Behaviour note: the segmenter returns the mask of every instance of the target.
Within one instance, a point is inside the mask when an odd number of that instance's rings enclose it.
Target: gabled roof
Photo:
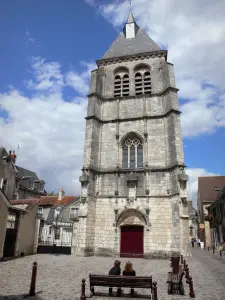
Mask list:
[[[204,177],[199,177],[198,180],[198,190],[202,202],[213,202],[217,199],[220,192],[215,190],[215,188],[219,188],[219,190],[222,190],[224,188],[225,184],[225,176],[208,176]]]
[[[39,205],[42,206],[53,206],[66,205],[71,202],[79,198],[78,196],[62,196],[64,197],[60,200],[58,200],[58,196],[41,196],[39,200],[40,200]]]

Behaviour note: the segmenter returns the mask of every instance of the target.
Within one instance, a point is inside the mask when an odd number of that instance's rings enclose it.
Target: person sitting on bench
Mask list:
[[[133,271],[133,268],[132,263],[128,261],[125,266],[125,268],[123,272],[123,276],[136,276],[136,273],[134,269]],[[134,289],[131,289],[131,295],[135,294],[134,293]]]
[[[118,260],[117,259],[114,263],[114,265],[110,270],[108,275],[120,275],[121,273],[121,267],[120,269],[121,262]],[[118,295],[121,294],[121,290],[122,289],[118,288],[117,293]],[[112,288],[109,288],[109,293],[111,296],[112,292]]]

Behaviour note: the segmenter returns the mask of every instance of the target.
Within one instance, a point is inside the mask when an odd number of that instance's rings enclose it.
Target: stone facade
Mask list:
[[[86,133],[85,140],[83,173],[80,179],[82,187],[79,214],[79,221],[76,225],[77,238],[74,252],[78,255],[120,255],[121,238],[120,234],[122,226],[129,226],[138,225],[143,227],[143,253],[144,257],[159,256],[165,257],[174,252],[184,252],[188,239],[189,234],[186,183],[188,179],[184,171],[184,160],[179,108],[173,65],[167,62],[167,51],[163,51],[155,44],[159,50],[140,54],[125,55],[121,52],[121,57],[108,58],[97,61],[98,69],[92,72],[86,122]],[[124,153],[123,147],[124,143],[131,135],[137,139],[141,145],[142,156],[138,157],[136,151],[135,158],[140,161],[132,167],[123,165]],[[151,75],[151,93],[136,94],[136,75],[138,71],[142,74],[146,69]],[[129,96],[115,96],[115,76],[124,72],[129,75]],[[142,39],[142,35],[138,34],[131,41],[134,50],[136,39]],[[118,45],[115,41],[109,51],[113,52],[113,45]],[[135,21],[129,16],[128,20],[135,23],[137,29]],[[124,32],[128,31],[126,23]],[[126,43],[119,40],[118,43]]]

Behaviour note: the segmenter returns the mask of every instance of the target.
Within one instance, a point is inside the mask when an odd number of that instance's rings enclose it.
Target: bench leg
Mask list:
[[[95,295],[94,287],[91,287],[91,297]]]

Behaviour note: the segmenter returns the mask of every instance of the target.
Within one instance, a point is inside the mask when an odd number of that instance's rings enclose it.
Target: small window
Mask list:
[[[79,209],[75,207],[71,207],[70,210],[70,218],[71,220],[75,220],[79,218],[78,213],[78,211]]]
[[[40,182],[40,187],[39,191],[42,192],[44,191],[44,183],[42,182]]]
[[[38,214],[43,214],[43,208],[41,207],[39,207],[37,211]]]
[[[220,188],[218,187],[214,187],[215,192],[216,191],[220,191]]]
[[[51,235],[52,231],[52,226],[49,226],[49,235]]]

